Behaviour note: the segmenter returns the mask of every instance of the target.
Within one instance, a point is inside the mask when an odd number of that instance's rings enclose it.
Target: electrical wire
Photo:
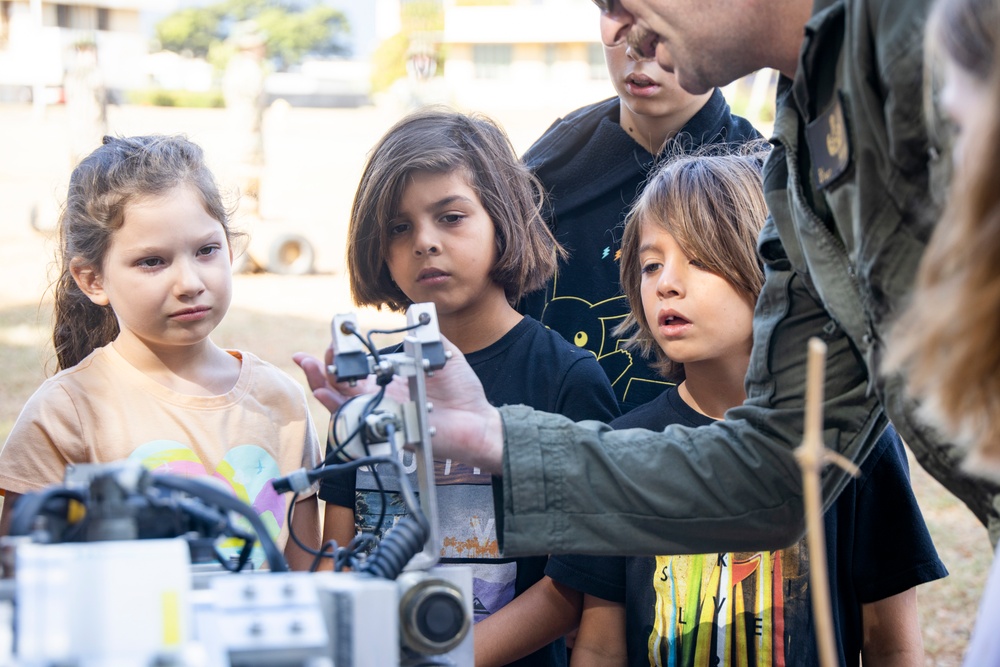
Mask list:
[[[389,498],[377,469],[377,463],[388,463],[396,468],[400,486],[400,492],[408,514],[403,520],[413,517],[398,533],[396,540],[376,547],[369,559],[375,557],[380,546],[385,546],[387,553],[382,558],[390,563],[382,566],[376,557],[371,566],[389,575],[398,568],[400,573],[405,562],[421,549],[429,529],[429,524],[420,507],[405,470],[399,460],[395,439],[395,427],[390,421],[385,426],[391,457],[371,457],[369,437],[366,427],[367,421],[384,399],[386,388],[394,374],[381,368],[381,354],[372,341],[372,335],[404,333],[429,323],[429,315],[422,313],[418,323],[395,329],[370,330],[364,338],[352,322],[342,324],[342,333],[354,335],[369,352],[376,368],[376,381],[380,388],[365,406],[354,429],[344,442],[340,442],[336,430],[336,424],[344,408],[352,401],[364,397],[360,395],[347,400],[331,417],[327,433],[327,452],[322,463],[307,473],[307,479],[312,483],[342,471],[356,470],[363,465],[370,466],[381,502],[379,516],[373,532],[378,535],[385,523]],[[360,534],[346,547],[337,547],[335,540],[324,543],[318,551],[303,543],[295,532],[292,519],[299,492],[295,492],[288,508],[286,521],[290,537],[299,548],[315,557],[310,569],[315,572],[323,558],[333,558],[335,571],[345,566],[345,561],[353,566],[360,549],[377,540],[370,534]],[[366,457],[344,463],[340,457],[344,450],[356,438],[360,438]],[[415,547],[416,551],[409,555],[405,555]],[[400,528],[401,520],[394,528]],[[405,557],[401,565],[397,561]]]
[[[429,522],[420,507],[403,465],[396,456],[367,457],[346,463],[336,464],[315,469],[306,474],[311,483],[340,472],[385,463],[395,467],[399,478],[400,490],[408,515],[394,526],[393,530],[384,537],[366,561],[354,566],[353,560],[359,548],[375,538],[361,539],[364,535],[355,537],[350,546],[350,554],[341,556],[340,561],[347,560],[352,563],[352,568],[358,568],[386,578],[395,579],[412,556],[421,550],[429,529]],[[292,520],[297,493],[295,493],[287,515],[287,523],[292,539],[298,546],[318,560],[324,557],[324,549],[316,550],[301,542],[292,529]],[[390,436],[394,435],[394,427],[388,425],[387,432]],[[339,561],[335,553],[335,564]]]
[[[155,486],[185,493],[240,515],[247,519],[255,531],[272,572],[288,572],[288,565],[259,516],[253,508],[213,484],[198,478],[188,478],[169,475],[152,475],[150,481]],[[241,563],[247,562],[241,552]],[[252,549],[252,541],[247,548],[246,543],[244,549]]]
[[[36,493],[23,495],[13,507],[14,512],[8,532],[11,536],[28,535],[35,529],[36,518],[40,516],[48,503],[53,499],[60,498],[69,501],[76,501],[86,507],[86,495],[81,491],[56,486],[46,488]],[[77,528],[81,523],[71,524],[71,528]]]

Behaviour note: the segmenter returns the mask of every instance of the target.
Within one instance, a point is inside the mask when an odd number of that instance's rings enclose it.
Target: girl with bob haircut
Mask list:
[[[442,333],[462,351],[494,405],[525,404],[580,420],[609,420],[618,414],[618,405],[608,380],[593,354],[571,344],[533,319],[519,314],[512,306],[525,292],[543,287],[563,253],[541,217],[541,191],[527,169],[522,166],[502,129],[483,115],[465,115],[439,107],[414,112],[394,125],[372,150],[359,185],[350,219],[347,260],[355,303],[400,311],[412,303],[434,302]],[[436,469],[442,538],[442,561],[472,566],[476,600],[475,664],[565,665],[566,653],[562,640],[538,642],[532,628],[519,625],[521,618],[506,605],[538,594],[546,557],[501,559],[496,536],[491,476],[457,462],[439,461]],[[319,496],[327,502],[324,539],[346,545],[358,531],[380,535],[393,523],[383,517],[383,506],[392,518],[402,510],[393,467],[380,465],[374,471],[351,471],[322,483]],[[412,455],[401,453],[406,465]]]
[[[227,314],[232,295],[232,243],[240,236],[231,230],[227,211],[200,147],[181,136],[139,136],[122,138],[109,137],[74,169],[58,228],[60,274],[54,286],[54,344],[59,372],[44,382],[26,403],[0,455],[0,486],[5,492],[1,531],[6,533],[16,497],[61,482],[67,465],[130,460],[153,470],[212,477],[253,506],[294,569],[308,569],[313,558],[305,549],[318,547],[319,521],[316,492],[283,498],[274,491],[272,479],[319,463],[319,444],[302,388],[283,372],[250,352],[219,348],[209,337]],[[254,565],[262,565],[264,553],[255,546]],[[294,501],[292,526],[286,521]]]
[[[494,226],[497,256],[490,271],[490,279],[503,288],[509,302],[514,303],[524,294],[539,289],[554,271],[557,260],[567,254],[556,242],[541,217],[542,191],[535,178],[521,164],[502,129],[485,116],[460,114],[443,108],[430,108],[414,113],[397,123],[374,147],[363,173],[352,209],[347,251],[352,296],[359,306],[386,307],[403,312],[413,302],[393,280],[386,262],[392,231],[388,223],[397,215],[400,202],[414,174],[462,172]]]
[[[631,345],[656,352],[660,372],[676,382],[656,398],[610,422],[613,428],[659,431],[676,424],[697,428],[725,418],[725,412],[746,400],[744,379],[750,360],[753,335],[753,312],[764,278],[755,242],[767,216],[761,177],[765,143],[757,142],[738,148],[715,148],[667,160],[653,175],[627,219],[621,247],[621,281],[632,310],[622,328]],[[618,557],[552,556],[545,572],[557,584],[583,594],[579,630],[572,654],[574,666],[698,664],[743,665],[817,664],[808,579],[809,559],[805,540],[779,551]],[[890,430],[881,437],[862,468],[862,478],[852,481],[824,517],[838,643],[844,665],[884,664],[905,654],[908,665],[923,662],[914,586],[945,575],[910,487],[900,439]],[[664,471],[664,484],[671,483],[671,471]],[[706,479],[706,483],[724,486],[724,481]]]

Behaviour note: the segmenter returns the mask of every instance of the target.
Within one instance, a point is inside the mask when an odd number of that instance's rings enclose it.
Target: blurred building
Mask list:
[[[99,62],[108,86],[113,91],[142,85],[143,72],[135,66],[147,53],[147,38],[143,31],[140,14],[159,5],[169,6],[169,0],[64,0],[58,3],[41,0],[0,0],[0,99],[14,97],[24,100],[35,91],[45,92],[48,102],[58,101],[59,90],[76,43],[86,41],[96,43]]]
[[[463,106],[476,108],[545,107],[575,107],[609,97],[614,94],[608,78],[599,32],[599,12],[590,0],[508,0],[477,3],[473,0],[443,0],[444,10],[443,48],[445,59],[444,77],[456,102]]]

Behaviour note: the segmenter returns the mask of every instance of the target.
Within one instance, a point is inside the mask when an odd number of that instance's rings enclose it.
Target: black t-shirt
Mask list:
[[[619,259],[622,224],[634,201],[638,196],[658,158],[636,143],[620,125],[620,103],[618,97],[577,110],[555,123],[525,154],[523,159],[541,181],[548,195],[546,217],[557,238],[571,254],[544,289],[525,296],[518,309],[562,334],[569,341],[594,353],[612,383],[623,412],[652,399],[665,388],[649,361],[637,353],[620,349],[620,339],[611,333],[629,312],[629,305],[620,288]],[[720,91],[716,90],[703,107],[667,145],[660,155],[690,151],[707,144],[740,143],[762,137],[745,119],[732,115]]]
[[[465,356],[482,383],[488,400],[494,405],[525,404],[540,410],[562,414],[574,420],[592,419],[607,422],[618,415],[618,406],[609,382],[591,353],[575,347],[530,317],[525,317],[495,344]],[[473,569],[474,611],[477,622],[488,616],[542,578],[547,557],[501,558],[496,537],[492,476],[463,464],[449,460],[435,462],[437,504],[443,544],[441,564],[465,564]],[[365,469],[329,478],[320,485],[320,499],[354,509],[356,522],[360,530],[373,532],[382,506],[382,495],[371,472]],[[387,516],[381,535],[405,514],[394,469],[383,464],[377,466],[380,481],[387,492]],[[565,643],[561,639],[512,665],[566,665]],[[416,490],[415,465],[412,453],[404,452],[401,459],[411,474],[412,487]]]
[[[628,659],[629,665],[668,664],[739,664],[736,655],[746,655],[748,664],[818,665],[809,585],[808,555],[804,541],[778,552],[641,557],[552,556],[545,573],[578,591],[625,604]],[[835,630],[842,665],[858,665],[863,641],[861,605],[890,597],[922,583],[946,576],[910,487],[905,456],[900,438],[890,429],[884,433],[862,467],[860,477],[852,481],[824,516],[826,547]],[[697,427],[713,422],[684,403],[674,386],[653,401],[612,422],[612,427],[660,429],[674,423]]]

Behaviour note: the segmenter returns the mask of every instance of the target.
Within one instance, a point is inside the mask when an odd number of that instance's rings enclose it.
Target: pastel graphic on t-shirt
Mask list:
[[[214,471],[209,472],[197,454],[190,446],[171,440],[149,441],[135,449],[128,458],[139,462],[150,471],[181,475],[190,477],[209,476],[219,481],[238,498],[251,506],[257,513],[273,539],[277,539],[285,521],[285,501],[273,488],[272,480],[280,474],[279,466],[272,456],[264,449],[256,445],[242,445],[230,449]],[[236,553],[241,544],[238,540],[227,540],[219,545],[228,552]],[[263,556],[258,547],[254,552],[253,559],[256,567],[262,563]]]

